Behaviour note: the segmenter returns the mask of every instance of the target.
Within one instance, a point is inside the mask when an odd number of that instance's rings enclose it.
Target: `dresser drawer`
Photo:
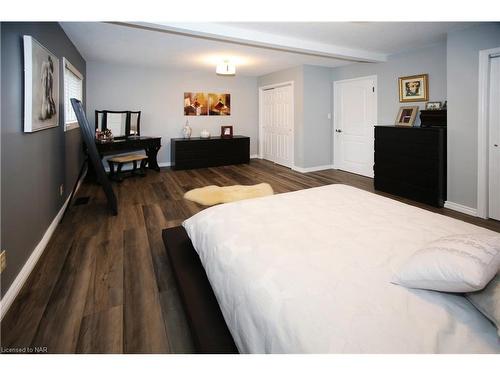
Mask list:
[[[442,128],[405,128],[389,126],[375,128],[374,182],[375,189],[398,195],[437,206],[442,206],[446,197],[446,130]]]
[[[177,169],[184,169],[210,167],[234,164],[249,163],[250,143],[250,137],[237,136],[233,138],[224,138],[216,137],[208,139],[171,139],[171,158],[172,168]]]

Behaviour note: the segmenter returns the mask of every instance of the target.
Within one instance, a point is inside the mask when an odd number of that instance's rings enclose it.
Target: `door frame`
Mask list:
[[[338,121],[337,117],[338,113],[336,104],[338,99],[337,95],[335,95],[337,85],[340,83],[352,82],[362,80],[371,79],[374,81],[375,93],[374,91],[375,104],[375,108],[374,112],[375,122],[379,121],[378,120],[378,75],[368,75],[370,76],[365,76],[348,79],[333,81],[333,102],[332,104],[333,108],[332,135],[333,139],[332,144],[333,145],[332,152],[332,161],[333,169],[338,169],[338,162],[335,157],[335,153],[337,148],[337,143],[335,135],[335,131]],[[374,145],[374,138],[372,144]],[[375,124],[372,125],[375,126]]]
[[[263,120],[262,122],[263,115],[262,110],[263,92],[267,90],[287,86],[291,86],[292,95],[291,96],[291,104],[292,114],[291,118],[292,122],[291,143],[292,143],[291,152],[291,164],[289,167],[293,169],[295,165],[295,116],[295,104],[294,81],[287,81],[278,83],[258,87],[259,93],[259,140],[258,144],[259,146],[258,154],[260,159],[263,159],[263,136],[262,138],[263,130]]]
[[[477,195],[477,216],[486,219],[488,218],[489,200],[488,196],[489,194],[489,149],[488,145],[489,129],[489,104],[490,60],[491,56],[500,54],[500,47],[483,50],[479,51],[479,69],[478,92],[478,136]]]

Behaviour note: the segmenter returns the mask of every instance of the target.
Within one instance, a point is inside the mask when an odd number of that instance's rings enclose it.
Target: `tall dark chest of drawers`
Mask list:
[[[375,150],[374,183],[375,189],[408,198],[417,201],[439,207],[443,206],[446,199],[446,127],[415,127],[375,126]]]
[[[250,157],[250,138],[245,136],[240,136],[236,135],[231,138],[212,137],[207,139],[199,138],[189,138],[191,139],[175,138],[171,139],[171,158],[172,168],[177,170],[184,169],[211,167],[235,164],[249,163]]]

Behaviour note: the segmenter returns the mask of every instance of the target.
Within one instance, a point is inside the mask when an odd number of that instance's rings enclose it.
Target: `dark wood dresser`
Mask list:
[[[443,206],[446,199],[446,127],[410,127],[388,126],[375,126],[374,189],[408,198],[417,201],[439,207]]]
[[[235,164],[249,163],[250,157],[250,138],[245,136],[240,136],[236,135],[231,138],[212,137],[207,139],[201,138],[192,138],[188,139],[180,138],[171,138],[171,167],[176,170],[221,166]]]

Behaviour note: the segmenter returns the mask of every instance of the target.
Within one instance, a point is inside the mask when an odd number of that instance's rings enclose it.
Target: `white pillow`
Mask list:
[[[455,235],[444,237],[432,242],[412,255],[395,276],[393,283],[412,288],[426,289],[447,292],[470,292],[483,289],[498,272],[500,267],[500,235],[492,234],[467,234],[463,235]]]
[[[498,334],[500,337],[500,274],[496,274],[498,275],[487,285],[485,289],[477,292],[467,293],[466,298],[481,312],[496,325]]]

